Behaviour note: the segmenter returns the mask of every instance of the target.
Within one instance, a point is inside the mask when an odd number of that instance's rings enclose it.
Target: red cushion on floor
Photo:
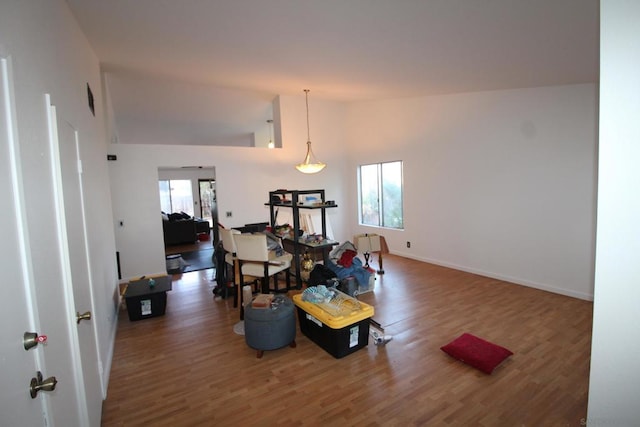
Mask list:
[[[444,352],[455,358],[488,374],[491,374],[495,368],[507,358],[514,354],[510,350],[487,341],[468,333],[465,333],[441,348]]]

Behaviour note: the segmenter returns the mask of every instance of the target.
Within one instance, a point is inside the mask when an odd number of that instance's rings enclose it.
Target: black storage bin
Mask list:
[[[368,318],[339,329],[333,329],[325,324],[319,325],[312,320],[307,318],[307,313],[299,307],[297,307],[298,314],[301,332],[330,354],[336,358],[341,358],[367,346],[368,342],[370,321]],[[353,334],[357,335],[357,344],[350,346]]]
[[[368,345],[370,319],[374,313],[374,308],[342,293],[338,292],[345,308],[350,307],[349,301],[359,306],[358,310],[347,310],[348,314],[334,316],[326,312],[323,308],[323,304],[316,304],[302,300],[302,294],[293,295],[293,299],[297,309],[301,332],[330,354],[337,358],[341,358]]]
[[[130,282],[124,295],[128,314],[130,321],[135,321],[164,315],[166,310],[167,294],[165,293],[171,289],[171,278],[167,276],[163,276],[157,278],[141,280]],[[149,280],[154,280],[156,283],[152,286]]]

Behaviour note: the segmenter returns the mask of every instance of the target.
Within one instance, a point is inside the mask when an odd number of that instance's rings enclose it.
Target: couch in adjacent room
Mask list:
[[[195,219],[184,213],[179,213],[165,214],[163,211],[162,215],[163,223],[163,231],[165,246],[194,243],[198,240]]]

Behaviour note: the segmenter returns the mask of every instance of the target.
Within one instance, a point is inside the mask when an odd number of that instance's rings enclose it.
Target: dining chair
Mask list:
[[[257,233],[253,234],[241,234],[233,236],[237,250],[236,255],[239,267],[240,284],[244,282],[244,276],[251,276],[261,279],[261,292],[266,294],[270,292],[285,292],[290,290],[290,269],[292,258],[292,254],[286,253],[278,257],[274,251],[269,251],[267,244],[267,236],[262,233]],[[278,284],[278,276],[280,272],[285,272],[286,282],[286,289],[279,289]],[[273,277],[273,288],[269,288],[269,282],[271,277]]]
[[[229,283],[233,283],[235,289],[234,296],[234,307],[238,307],[239,293],[241,287],[239,281],[239,265],[237,259],[237,250],[234,236],[239,235],[240,231],[233,229],[219,227],[219,233],[222,243],[223,249],[225,252],[225,271],[231,271],[230,278],[232,280],[226,280],[226,286],[229,286]],[[226,273],[225,278],[229,277]]]

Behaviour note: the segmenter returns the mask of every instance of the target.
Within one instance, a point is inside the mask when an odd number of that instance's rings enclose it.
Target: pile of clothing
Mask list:
[[[357,248],[350,242],[348,241],[336,247],[330,254],[330,258],[327,267],[335,273],[338,279],[342,280],[350,276],[354,277],[360,286],[366,286],[369,282],[370,277],[374,270],[364,268],[362,262],[357,256]]]

